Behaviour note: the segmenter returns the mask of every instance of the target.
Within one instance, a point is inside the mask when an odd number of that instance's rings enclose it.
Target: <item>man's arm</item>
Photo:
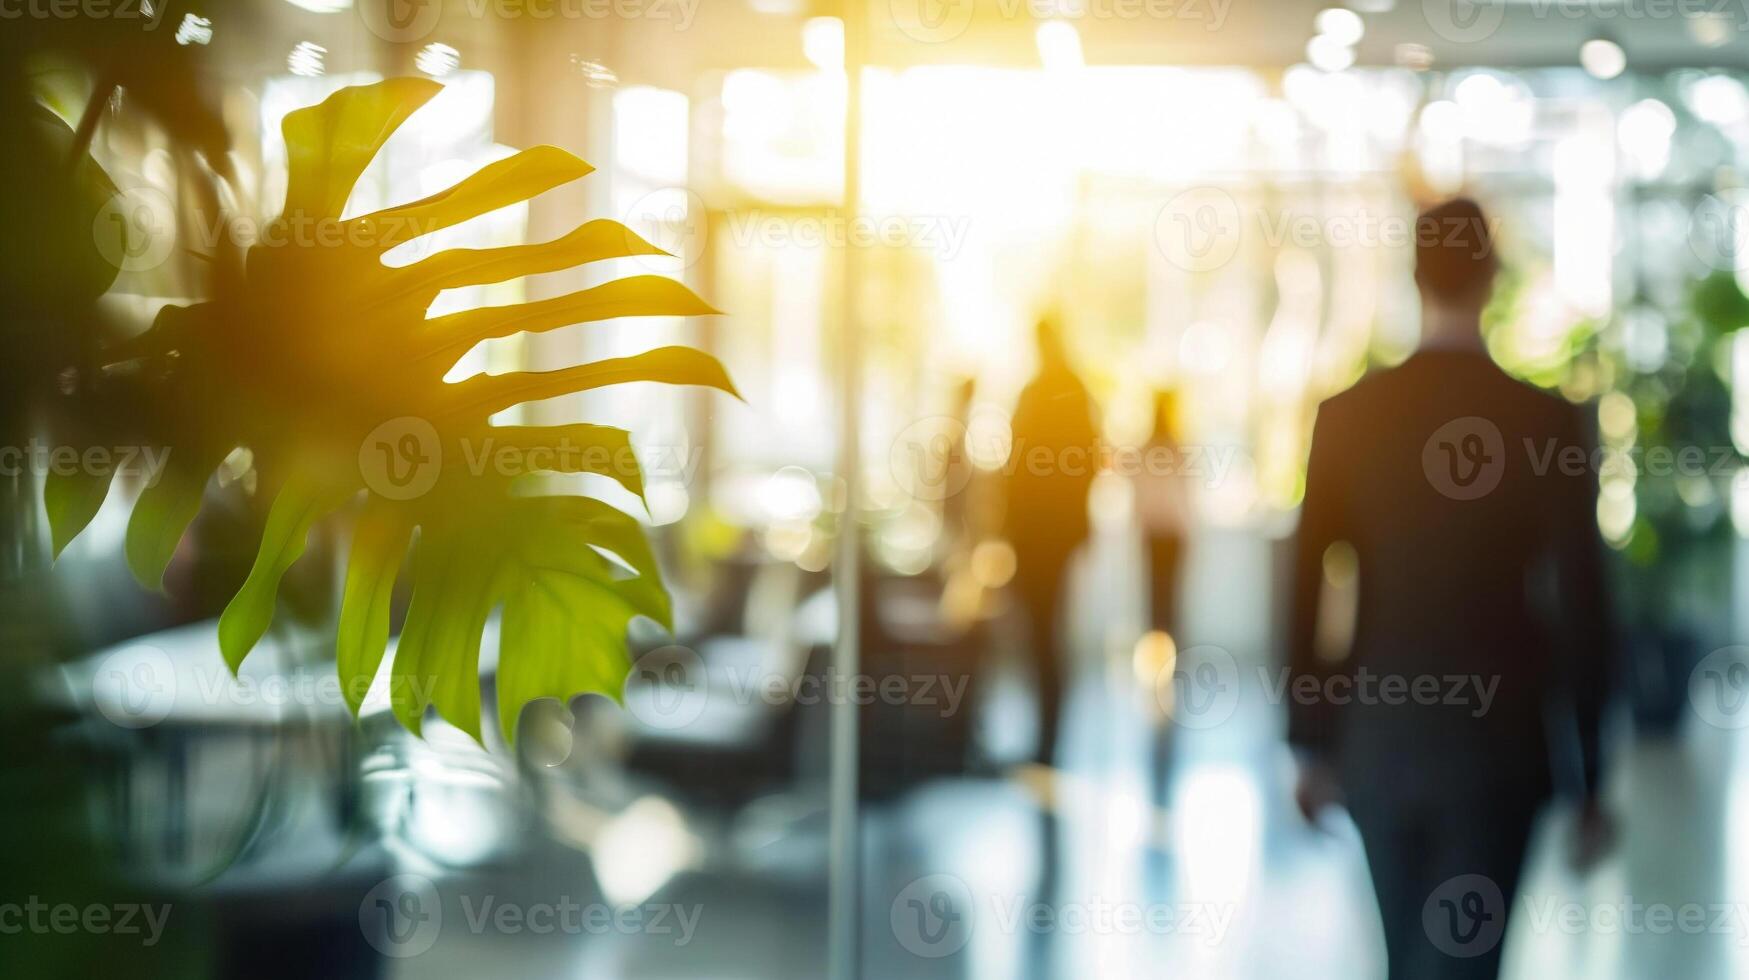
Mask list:
[[[1334,420],[1335,413],[1327,402],[1318,411],[1312,437],[1304,495],[1294,547],[1293,582],[1287,641],[1290,684],[1307,674],[1324,680],[1332,665],[1320,660],[1316,639],[1323,578],[1323,557],[1329,546],[1343,536],[1344,488],[1346,480],[1340,451],[1345,435]],[[1323,758],[1331,751],[1335,728],[1333,707],[1318,698],[1305,703],[1290,698],[1288,742],[1300,753]]]
[[[1615,664],[1613,636],[1597,520],[1597,474],[1587,465],[1576,472],[1557,468],[1552,477],[1557,481],[1550,518],[1558,590],[1560,641],[1556,647],[1562,657],[1558,673],[1573,706],[1585,797],[1596,796],[1601,765],[1601,715],[1611,690]],[[1594,460],[1592,437],[1577,407],[1563,414],[1561,446],[1576,445],[1585,451],[1585,460]]]

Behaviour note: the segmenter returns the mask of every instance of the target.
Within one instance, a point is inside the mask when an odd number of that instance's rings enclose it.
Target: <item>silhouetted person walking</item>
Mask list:
[[[1191,522],[1189,489],[1185,471],[1187,467],[1177,435],[1177,395],[1172,389],[1160,389],[1154,396],[1154,424],[1149,438],[1141,448],[1142,467],[1133,481],[1135,512],[1144,548],[1148,585],[1147,615],[1150,632],[1163,635],[1143,637],[1142,643],[1162,645],[1175,652],[1178,635],[1177,615],[1181,576]],[[1151,746],[1152,754],[1151,800],[1162,809],[1168,805],[1172,725],[1164,713],[1158,719]]]
[[[1144,543],[1149,579],[1148,621],[1151,629],[1176,636],[1178,597],[1187,536],[1190,524],[1190,501],[1184,473],[1185,465],[1176,432],[1177,393],[1164,389],[1155,393],[1153,431],[1143,447],[1143,470],[1135,482],[1135,508]]]
[[[1012,441],[1002,531],[1016,552],[1015,588],[1025,607],[1037,680],[1039,725],[1035,761],[1051,768],[1057,762],[1068,665],[1061,638],[1064,624],[1065,586],[1071,561],[1088,535],[1087,496],[1099,462],[1091,397],[1069,364],[1056,321],[1046,317],[1037,324],[1037,372],[1020,394],[1011,424]],[[1060,837],[1055,809],[1061,781],[1050,780],[1049,798],[1041,806],[1038,902],[1056,902],[1060,874]],[[1032,977],[1050,977],[1050,935],[1043,930],[1030,933],[1027,952]]]
[[[1599,721],[1611,660],[1589,441],[1579,408],[1509,378],[1486,356],[1478,324],[1497,264],[1483,214],[1475,203],[1460,198],[1423,213],[1416,226],[1416,279],[1423,298],[1424,345],[1402,365],[1367,378],[1322,404],[1316,420],[1299,531],[1289,653],[1293,673],[1289,737],[1303,760],[1297,802],[1309,819],[1340,791],[1362,835],[1382,915],[1392,980],[1495,977],[1532,821],[1559,781],[1550,748],[1576,745],[1582,850],[1600,848],[1607,824],[1598,803]],[[1358,603],[1352,643],[1345,656],[1319,648],[1317,615],[1326,549],[1338,541],[1351,545],[1358,560]]]
[[[1098,465],[1097,438],[1090,395],[1068,362],[1056,321],[1047,317],[1037,324],[1038,371],[1020,394],[1011,424],[1012,450],[1004,516],[1004,535],[1016,551],[1015,587],[1026,608],[1038,683],[1039,709],[1038,763],[1052,765],[1057,747],[1064,691],[1065,658],[1060,647],[1065,582],[1072,558],[1088,535],[1087,496]]]

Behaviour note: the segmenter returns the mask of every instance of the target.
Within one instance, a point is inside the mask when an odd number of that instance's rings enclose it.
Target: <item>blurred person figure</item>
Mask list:
[[[1183,476],[1184,465],[1177,435],[1177,393],[1169,388],[1155,392],[1153,429],[1144,446],[1141,471],[1135,482],[1135,508],[1145,547],[1149,577],[1149,629],[1175,635],[1180,579],[1189,522],[1189,499]]]
[[[1061,641],[1065,618],[1065,588],[1072,559],[1090,532],[1087,499],[1099,461],[1092,399],[1069,363],[1057,320],[1047,316],[1036,325],[1037,371],[1020,393],[1011,423],[1010,474],[1006,480],[1002,530],[1015,555],[1014,587],[1025,608],[1037,681],[1038,717],[1035,773],[1041,791],[1038,902],[1055,902],[1061,875],[1057,807],[1061,798],[1060,781],[1055,779],[1069,659]],[[1032,931],[1026,952],[1034,976],[1052,976],[1049,930]]]
[[[1317,692],[1290,699],[1289,739],[1301,758],[1297,803],[1309,821],[1327,804],[1344,799],[1363,841],[1383,921],[1391,980],[1494,977],[1533,820],[1563,775],[1550,750],[1565,748],[1580,813],[1574,858],[1583,865],[1598,856],[1610,826],[1598,802],[1599,728],[1611,658],[1588,437],[1579,408],[1507,377],[1483,349],[1479,323],[1497,265],[1483,213],[1473,201],[1459,198],[1422,213],[1416,227],[1416,281],[1423,299],[1424,342],[1418,354],[1324,402],[1317,413],[1299,530],[1289,639],[1292,682]],[[1345,541],[1358,559],[1358,599],[1352,641],[1345,657],[1319,640],[1318,612],[1326,549]]]
[[[973,485],[976,472],[968,451],[971,411],[976,392],[975,378],[962,378],[955,386],[950,418],[953,424],[950,442],[944,446],[945,458],[942,462],[942,478],[944,497],[942,504],[943,534],[951,547],[968,548],[977,538],[974,522],[975,489]]]
[[[1154,676],[1176,656],[1178,599],[1189,524],[1189,498],[1184,476],[1184,463],[1177,434],[1178,393],[1168,388],[1155,392],[1152,433],[1142,447],[1140,469],[1134,480],[1135,511],[1146,558],[1149,633],[1140,640],[1137,653],[1149,665],[1144,674]],[[1170,750],[1170,720],[1162,713],[1156,720],[1153,754],[1152,792],[1156,805],[1166,806],[1168,794]]]
[[[1014,585],[1026,608],[1040,704],[1036,762],[1052,766],[1056,753],[1065,688],[1066,658],[1060,644],[1067,574],[1072,560],[1090,531],[1086,500],[1098,465],[1098,437],[1090,394],[1069,363],[1056,319],[1046,316],[1036,326],[1038,370],[1020,394],[1011,423],[1013,458],[1006,487],[1003,532],[1015,551]]]

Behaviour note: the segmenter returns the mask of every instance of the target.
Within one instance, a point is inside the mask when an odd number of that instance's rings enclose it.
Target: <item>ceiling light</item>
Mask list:
[[[1315,67],[1326,72],[1339,72],[1353,65],[1355,60],[1355,54],[1351,47],[1336,40],[1329,35],[1321,34],[1309,40],[1306,49],[1307,59]]]
[[[1338,7],[1324,9],[1317,15],[1314,24],[1317,31],[1343,45],[1353,45],[1363,37],[1365,28],[1364,22],[1359,14],[1349,9]]]
[[[178,45],[187,45],[191,44],[206,45],[210,43],[213,34],[211,20],[188,12],[178,27],[174,39]]]
[[[841,71],[844,67],[845,38],[843,21],[836,17],[813,17],[804,22],[802,33],[803,52],[807,59],[818,68],[824,71]]]
[[[322,46],[307,41],[298,43],[287,56],[287,68],[294,75],[310,77],[323,75],[325,68],[324,60],[326,51]]]
[[[1040,24],[1036,32],[1036,40],[1042,63],[1045,68],[1053,70],[1082,67],[1084,60],[1080,37],[1074,26],[1063,20],[1051,20]]]
[[[459,51],[450,45],[439,43],[432,43],[423,48],[415,57],[415,66],[417,70],[433,77],[443,77],[455,71],[459,65]]]
[[[1394,49],[1394,60],[1399,65],[1417,71],[1425,71],[1433,65],[1435,58],[1433,51],[1429,46],[1416,42],[1404,42],[1396,45]]]
[[[1620,45],[1611,40],[1603,38],[1595,38],[1585,42],[1580,49],[1580,63],[1585,70],[1594,77],[1603,80],[1613,79],[1622,73],[1626,66],[1626,55]]]
[[[1720,47],[1727,44],[1737,29],[1729,15],[1717,11],[1713,11],[1688,19],[1687,24],[1690,35],[1698,43],[1708,48]]]

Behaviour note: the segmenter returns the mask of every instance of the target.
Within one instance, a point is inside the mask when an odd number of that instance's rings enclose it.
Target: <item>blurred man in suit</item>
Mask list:
[[[1598,803],[1599,725],[1609,667],[1607,609],[1595,517],[1595,463],[1580,408],[1507,377],[1489,358],[1481,342],[1480,315],[1489,295],[1497,261],[1484,215],[1474,202],[1460,198],[1422,213],[1416,225],[1416,280],[1423,299],[1423,346],[1401,366],[1371,376],[1323,403],[1316,418],[1297,543],[1290,629],[1290,739],[1302,763],[1297,802],[1309,820],[1326,804],[1344,799],[1363,839],[1381,911],[1391,980],[1494,977],[1533,819],[1567,773],[1580,800],[1579,849],[1589,861],[1607,837],[1607,821]],[[1342,541],[1358,563],[1358,603],[1349,649],[1332,651],[1322,642],[1318,616],[1327,550]]]

